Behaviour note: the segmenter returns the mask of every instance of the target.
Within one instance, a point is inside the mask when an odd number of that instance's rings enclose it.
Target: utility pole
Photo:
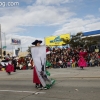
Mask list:
[[[2,44],[1,33],[1,23],[0,25],[0,55],[2,58]]]
[[[4,34],[4,38],[5,46],[4,44],[5,51],[6,53],[6,35],[3,31],[2,33]]]

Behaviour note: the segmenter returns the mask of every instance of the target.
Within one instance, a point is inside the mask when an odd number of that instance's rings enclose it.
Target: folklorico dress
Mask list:
[[[13,65],[8,63],[8,65],[6,67],[6,72],[10,72],[8,73],[14,72],[14,66]]]
[[[35,65],[33,68],[33,83],[41,84],[40,80],[39,79],[37,73]]]
[[[79,53],[79,57],[78,66],[81,67],[87,67],[87,63],[85,59],[85,58],[87,54],[87,52],[81,52]]]

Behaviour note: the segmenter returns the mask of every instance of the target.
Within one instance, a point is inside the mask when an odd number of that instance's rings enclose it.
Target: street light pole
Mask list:
[[[2,58],[2,44],[1,33],[1,23],[0,26],[0,54]]]
[[[3,48],[5,49],[5,54],[6,52],[6,37],[5,32],[0,32],[4,34],[4,44]]]
[[[5,53],[6,51],[6,37],[5,33],[4,33],[5,45]]]

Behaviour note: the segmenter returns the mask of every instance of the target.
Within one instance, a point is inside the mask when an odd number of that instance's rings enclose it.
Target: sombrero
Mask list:
[[[40,43],[41,45],[42,41],[40,40],[34,40],[36,41],[32,42],[32,45],[37,45],[35,44]]]

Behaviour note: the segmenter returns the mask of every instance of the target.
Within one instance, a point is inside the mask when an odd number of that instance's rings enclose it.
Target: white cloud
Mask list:
[[[32,0],[0,0],[0,2],[23,2],[30,3],[34,1]]]
[[[12,50],[14,47],[14,45],[11,45],[11,38],[14,38],[22,40],[21,41],[21,45],[18,45],[15,47],[19,48],[17,47],[22,47],[22,51],[23,49],[24,51],[28,49],[28,46],[32,46],[32,44],[31,44],[34,40],[38,39],[43,41],[42,45],[43,43],[44,45],[44,40],[41,38],[37,38],[29,36],[23,36],[10,34],[5,34],[6,38],[6,42],[7,50]],[[5,44],[5,41],[4,34],[2,34],[2,46],[6,45]]]
[[[36,3],[37,4],[49,5],[52,4],[58,5],[64,3],[66,3],[74,1],[75,0],[37,0]]]
[[[88,19],[92,18],[96,18],[95,17],[94,15],[86,15],[85,18],[90,18]]]
[[[99,28],[100,24],[100,18],[96,18],[92,17],[94,18],[88,19],[89,18],[83,19],[78,18],[74,19],[76,18],[69,20],[69,22],[67,22],[67,23],[63,25],[63,27],[55,32],[54,35],[57,35],[67,33],[76,34],[78,32],[83,32],[96,30],[100,30],[100,26]]]
[[[33,0],[19,0],[28,4],[29,4],[33,2]]]
[[[76,14],[72,12],[71,12],[66,8],[59,8],[48,6],[49,7],[43,6],[28,6],[28,7],[24,9],[22,8],[5,8],[0,10],[0,11],[2,15],[0,18],[0,21],[2,25],[2,30],[8,33],[8,32],[10,33],[14,33],[14,31],[17,32],[23,31],[23,29],[18,27],[22,26],[31,26],[44,24],[45,25],[52,25],[57,24],[55,23],[61,24],[67,21],[65,20],[69,18],[74,15]]]
[[[64,7],[63,8],[61,7],[57,8],[52,6],[50,6],[34,5],[32,6],[28,6],[25,8],[14,7],[12,8],[13,7],[6,8],[8,7],[2,8],[0,10],[0,22],[2,30],[2,32],[5,32],[6,33],[7,41],[7,46],[8,48],[6,49],[10,49],[13,47],[10,45],[11,37],[15,37],[22,40],[22,46],[26,46],[27,47],[34,39],[35,41],[35,38],[24,36],[17,35],[17,36],[15,35],[22,32],[23,33],[28,30],[27,29],[26,27],[24,29],[24,26],[31,26],[44,24],[42,25],[55,25],[60,24],[58,25],[65,23],[66,21],[66,19],[68,19],[72,16],[76,14],[74,13],[69,11],[69,9]]]
[[[26,8],[15,7],[11,7],[7,8],[8,7],[0,8],[0,23],[2,27],[2,32],[4,32],[6,33],[7,41],[7,49],[11,49],[12,48],[11,44],[10,46],[11,38],[15,37],[19,39],[21,39],[22,43],[22,47],[26,47],[30,45],[36,39],[35,37],[27,36],[23,36],[17,35],[22,32],[23,33],[27,31],[27,27],[26,26],[44,25],[59,25],[62,27],[53,34],[55,35],[67,33],[69,33],[73,34],[82,31],[87,31],[99,29],[100,23],[100,18],[96,18],[96,17],[92,15],[88,15],[83,18],[72,18],[76,13],[69,10],[69,8],[64,6],[53,6],[55,5],[59,5],[65,3],[73,2],[75,0],[36,0],[36,2],[31,6],[26,6]],[[32,0],[21,0],[22,2],[31,3],[32,3]],[[100,7],[99,10],[100,12]]]
[[[100,7],[99,10],[100,12]]]

